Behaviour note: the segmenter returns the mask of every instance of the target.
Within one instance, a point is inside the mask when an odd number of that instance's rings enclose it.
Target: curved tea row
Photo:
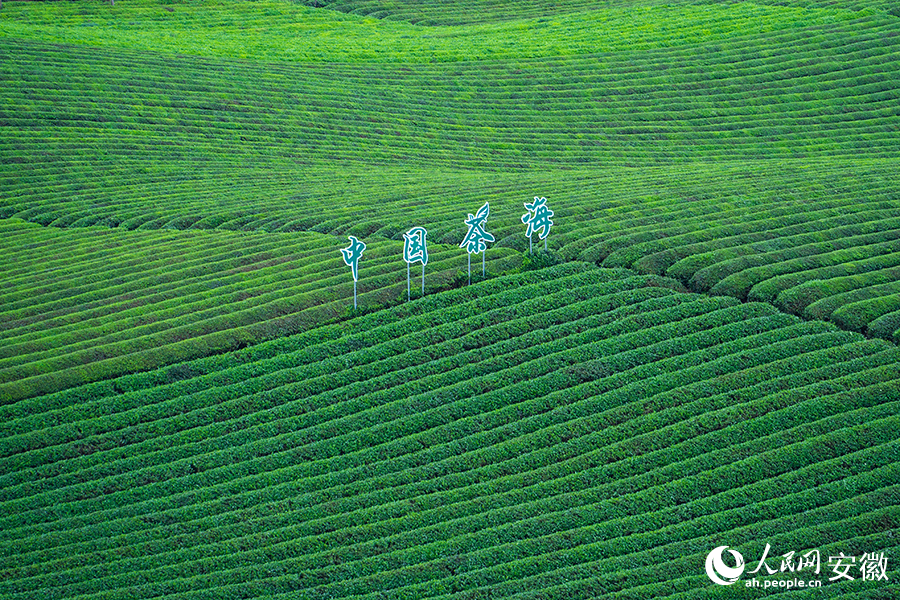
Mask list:
[[[4,323],[0,353],[0,396],[6,401],[229,350],[307,329],[345,315],[353,303],[353,283],[336,250],[339,239],[315,233],[266,234],[190,231],[127,231],[105,228],[68,229],[46,228],[13,220],[0,222],[0,248],[7,259],[1,267],[6,285],[0,296],[0,318]],[[360,271],[359,308],[366,309],[395,303],[407,295],[398,243],[372,239]],[[457,249],[433,244],[425,284],[430,292],[456,283],[467,264]],[[512,251],[497,248],[484,255],[492,272],[510,269],[521,261]]]
[[[898,472],[896,346],[779,313],[769,305],[675,292],[672,281],[574,263],[479,283],[246,349],[0,406],[0,558],[7,574],[0,586],[4,598],[26,598],[39,591],[67,598],[192,598],[213,592],[235,597],[377,597],[381,595],[446,598],[480,594],[496,598],[538,594],[581,599],[615,593],[663,597],[710,586],[701,565],[706,552],[725,542],[752,557],[765,541],[780,549],[895,551],[893,508]],[[889,582],[824,583],[833,592],[890,593],[897,568],[889,562]]]
[[[60,227],[100,225],[130,229],[215,229],[322,233],[400,239],[410,223],[427,223],[431,240],[454,245],[460,240],[459,203],[496,205],[497,244],[521,251],[527,246],[514,208],[538,194],[549,198],[559,218],[549,246],[563,256],[676,277],[694,290],[774,302],[780,308],[885,339],[897,340],[900,324],[890,218],[900,207],[894,183],[900,175],[896,76],[900,20],[880,11],[772,9],[771,30],[733,32],[758,6],[641,8],[630,21],[619,12],[598,30],[608,33],[610,47],[549,54],[516,37],[512,47],[494,28],[430,28],[339,16],[333,18],[288,3],[194,4],[167,11],[152,3],[82,8],[56,3],[18,3],[0,16],[12,32],[0,49],[0,188],[0,215]],[[277,53],[279,36],[262,31],[268,21],[272,31],[377,31],[395,37],[397,55],[344,56],[344,41],[324,45],[327,56],[291,60]],[[253,51],[241,60],[233,47],[211,44],[205,57],[188,54],[215,31],[237,31],[240,25],[256,28]],[[89,48],[81,37],[47,43],[52,16],[67,25],[62,36],[98,29],[109,44]],[[181,37],[186,49],[159,41],[185,13],[192,26]],[[648,37],[640,31],[653,11],[668,11],[670,26]],[[458,33],[496,50],[494,59],[451,43]],[[436,36],[434,57],[417,47],[426,31]],[[560,3],[559,11],[581,11],[582,3]],[[542,24],[523,19],[524,32]]]
[[[631,9],[659,4],[698,4],[693,0],[645,0],[637,3],[632,0],[607,0],[601,3],[585,0],[568,0],[552,3],[536,3],[525,0],[392,0],[388,2],[384,0],[302,0],[305,4],[357,15],[363,15],[383,19],[407,21],[421,25],[471,24],[495,21],[506,21],[530,18],[545,18],[574,13],[593,11],[600,9],[621,8]],[[867,0],[863,3],[852,0],[759,0],[753,4],[776,4],[780,6],[799,6],[804,8],[837,7],[858,11],[863,8],[888,12],[900,17],[894,4],[888,0]]]

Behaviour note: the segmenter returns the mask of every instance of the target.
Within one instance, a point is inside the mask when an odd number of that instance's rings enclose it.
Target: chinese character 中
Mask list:
[[[354,282],[358,280],[358,261],[366,247],[365,243],[360,241],[355,236],[349,236],[350,244],[348,247],[341,250],[345,264],[351,267]]]
[[[415,227],[403,234],[404,240],[404,260],[409,263],[421,262],[423,266],[427,264],[428,259],[426,241],[427,230],[421,227]]]
[[[469,230],[460,246],[466,248],[469,254],[483,252],[487,247],[486,242],[492,242],[496,239],[484,229],[485,222],[489,215],[489,202],[485,203],[474,216],[470,213],[464,223],[469,226]]]
[[[523,223],[527,224],[526,237],[530,238],[535,231],[540,230],[539,239],[545,239],[553,223],[550,218],[555,213],[546,206],[546,198],[542,197],[535,197],[533,203],[524,203],[525,208],[530,212],[523,215],[521,219]]]

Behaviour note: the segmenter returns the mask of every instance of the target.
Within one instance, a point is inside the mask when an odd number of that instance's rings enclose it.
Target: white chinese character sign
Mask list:
[[[357,291],[358,269],[358,262],[367,246],[355,237],[349,235],[350,245],[346,248],[342,248],[341,251],[345,264],[350,265],[354,283],[354,308],[357,308]]]
[[[486,277],[486,251],[489,243],[495,242],[495,237],[487,231],[486,223],[490,213],[489,202],[485,202],[473,216],[470,212],[464,222],[468,229],[459,247],[465,248],[468,256],[468,279],[471,284],[471,254],[482,254],[482,277]],[[414,227],[403,234],[404,243],[403,257],[407,265],[407,299],[411,300],[411,265],[418,262],[422,264],[422,296],[425,291],[425,267],[428,263],[427,240],[427,230],[423,227]],[[531,250],[531,238],[535,232],[545,241],[554,222],[550,219],[555,214],[547,207],[547,198],[535,196],[533,203],[523,203],[528,212],[520,218],[527,226],[526,234],[529,238]],[[354,284],[354,308],[357,308],[357,288],[359,260],[366,248],[366,244],[350,234],[348,247],[340,249],[345,264],[351,267]]]
[[[528,212],[521,217],[522,222],[526,224],[527,226],[525,235],[529,238],[529,252],[532,253],[532,236],[534,232],[540,230],[539,238],[545,241],[545,251],[547,248],[546,238],[553,223],[551,219],[554,213],[548,207],[546,198],[542,197],[535,197],[533,203],[523,203]]]
[[[471,254],[475,254],[482,253],[483,267],[482,275],[485,275],[484,253],[487,247],[487,242],[492,242],[496,240],[491,234],[486,231],[485,224],[490,212],[489,203],[487,201],[477,212],[474,216],[470,213],[464,223],[470,228],[467,233],[460,246],[466,248],[469,256],[469,281],[471,284]]]
[[[404,259],[407,265],[408,301],[410,298],[410,265],[416,262],[421,262],[422,266],[422,294],[424,297],[424,288],[425,266],[428,261],[426,237],[427,233],[426,229],[421,227],[415,227],[403,234],[404,240]]]
[[[415,227],[403,234],[404,240],[404,260],[410,264],[417,262],[421,262],[423,266],[427,264],[428,258],[427,251],[426,238],[427,232],[425,228],[419,227]]]

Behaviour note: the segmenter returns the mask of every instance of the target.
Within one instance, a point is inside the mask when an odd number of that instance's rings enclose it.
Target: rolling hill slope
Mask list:
[[[101,227],[57,229],[14,221],[0,224],[0,250],[6,258],[2,274],[8,290],[0,294],[0,319],[5,324],[0,336],[0,400],[8,402],[73,386],[230,350],[315,327],[352,313],[354,286],[348,267],[342,262],[333,237],[316,233],[256,234],[172,230],[131,232]],[[407,293],[401,245],[385,239],[369,244],[359,266],[359,310],[370,310],[395,303]],[[426,294],[456,284],[466,272],[466,261],[457,249],[432,244],[426,276]],[[511,269],[522,263],[520,255],[508,249],[493,249],[486,263],[490,274]],[[416,295],[420,295],[421,275],[416,271]]]
[[[5,599],[29,598],[36,592],[65,598],[234,597],[594,597],[621,592],[629,597],[662,597],[712,587],[702,570],[703,556],[721,542],[758,555],[765,541],[783,549],[894,553],[897,486],[897,397],[900,357],[896,346],[781,314],[769,305],[676,292],[664,279],[573,264],[491,280],[234,353],[70,390],[2,407],[0,551],[5,575],[0,590]],[[889,582],[834,582],[829,591],[895,594],[896,565],[890,564]]]
[[[526,16],[435,28],[282,2],[127,3],[120,6],[11,3],[0,17],[2,98],[0,102],[0,216],[62,227],[101,225],[131,229],[188,228],[368,235],[398,240],[411,223],[428,227],[433,240],[457,246],[465,213],[491,201],[500,245],[522,251],[521,203],[538,194],[549,197],[558,217],[556,250],[561,256],[674,276],[693,289],[775,302],[782,309],[894,341],[900,328],[893,234],[885,219],[900,207],[896,189],[900,124],[897,78],[900,20],[877,5],[824,7],[618,3],[586,12],[584,4],[558,5],[553,19]],[[857,244],[833,253],[834,236],[853,238]],[[497,10],[520,10],[522,3],[501,3]],[[809,254],[822,254],[820,262],[805,264]]]
[[[587,13],[620,9],[631,10],[635,8],[662,5],[733,4],[727,0],[714,0],[700,3],[695,0],[568,0],[564,2],[536,2],[525,0],[304,0],[304,4],[315,7],[323,7],[342,12],[392,20],[404,20],[423,25],[472,24],[496,21],[504,21],[552,17],[574,13]],[[780,7],[823,8],[840,8],[852,11],[877,10],[898,16],[894,4],[886,0],[758,0],[753,5],[776,5]]]
[[[0,13],[0,399],[0,597],[9,599],[274,598],[542,599],[675,598],[893,599],[898,596],[900,329],[900,14],[885,0],[696,1],[352,0],[123,0],[106,2],[5,2]],[[465,285],[464,218],[490,202],[489,279]],[[428,227],[427,295],[405,302],[401,235],[412,226]],[[555,214],[548,255],[526,256],[522,204],[544,195]],[[725,545],[743,554],[747,566],[737,585],[715,585],[703,565],[712,549]],[[821,573],[750,572],[771,545],[767,564],[777,569],[786,553],[821,552]],[[352,279],[338,252],[353,234],[369,246],[360,264],[360,311],[352,311]],[[774,584],[801,576],[821,588],[747,588],[753,580]],[[854,557],[853,578],[832,578],[837,555]],[[880,552],[884,577],[864,578],[860,566]]]

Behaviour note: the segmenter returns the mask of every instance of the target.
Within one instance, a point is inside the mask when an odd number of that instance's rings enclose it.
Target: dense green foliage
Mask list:
[[[0,599],[175,598],[551,599],[675,598],[897,598],[900,459],[900,222],[900,12],[888,0],[560,0],[120,0],[75,2],[4,2],[0,14],[0,376]],[[768,542],[775,562],[785,552],[886,553],[888,581],[830,581],[824,564],[820,590],[764,591],[711,584],[702,567],[708,551],[724,543],[756,561]],[[465,286],[464,217],[489,201],[489,279]],[[406,301],[401,233],[416,225],[429,229],[428,293]],[[524,256],[523,203],[544,195],[555,214],[548,255]],[[351,311],[353,281],[338,252],[352,234],[368,243],[360,268],[360,311]]]
[[[620,9],[633,10],[638,7],[650,7],[656,5],[670,6],[675,5],[685,6],[715,4],[732,5],[734,0],[708,0],[701,2],[694,0],[569,0],[563,2],[535,2],[531,0],[301,0],[306,6],[325,7],[342,12],[358,15],[366,15],[389,20],[404,20],[423,25],[437,25],[467,23],[474,24],[495,21],[505,21],[552,17],[574,13],[587,13]],[[753,5],[772,5],[808,8],[843,8],[851,11],[874,10],[888,11],[896,16],[900,16],[900,12],[891,0],[757,0]]]
[[[874,302],[839,322],[869,334],[895,340],[896,308],[877,298],[898,253],[854,258],[862,249],[834,255],[828,248],[836,236],[858,238],[870,251],[892,238],[883,221],[900,209],[895,182],[900,178],[898,92],[900,21],[878,4],[792,2],[789,6],[634,2],[534,4],[540,15],[524,10],[524,3],[326,3],[330,11],[282,1],[159,3],[137,0],[117,3],[11,3],[0,13],[0,189],[0,215],[61,227],[103,225],[130,229],[177,228],[350,233],[398,239],[411,221],[428,227],[434,241],[458,245],[465,213],[491,200],[499,244],[522,251],[521,204],[536,194],[547,196],[559,219],[551,245],[565,257],[674,276],[693,289],[768,300],[801,314],[827,290],[800,298],[807,282],[857,276],[855,289]],[[423,27],[435,11],[466,25]],[[827,252],[833,264],[810,266],[796,258]]]
[[[353,284],[349,269],[342,261],[335,238],[316,233],[250,234],[198,231],[125,231],[100,227],[58,229],[0,221],[0,250],[6,259],[0,266],[7,287],[0,295],[0,319],[5,323],[0,335],[0,400],[8,401],[232,349],[308,329],[347,314],[352,306]],[[360,263],[359,310],[368,310],[406,299],[406,273],[401,244],[384,240],[370,243]],[[426,276],[426,293],[451,286],[466,269],[466,260],[458,248],[432,245]],[[519,264],[519,255],[507,249],[495,249],[487,263],[492,272],[507,270]],[[416,295],[420,294],[421,271],[416,270]]]
[[[752,29],[755,35],[820,26],[841,26],[865,16],[844,10],[771,7],[748,3],[711,7],[686,3],[675,6],[655,6],[638,2],[598,11],[561,11],[552,19],[529,18],[526,11],[512,22],[497,22],[475,16],[466,27],[444,26],[427,30],[410,24],[343,16],[333,11],[317,11],[283,0],[185,2],[177,6],[161,7],[158,2],[143,0],[112,8],[96,3],[73,11],[71,7],[50,5],[39,10],[15,10],[0,23],[0,31],[11,37],[37,38],[43,41],[164,52],[273,61],[415,64],[420,63],[547,58],[623,51],[634,52],[723,41]]]
[[[751,556],[767,541],[782,548],[895,550],[898,452],[896,433],[900,351],[893,345],[785,315],[765,304],[679,293],[658,278],[568,264],[479,283],[241,351],[56,393],[0,408],[0,554],[6,562],[0,596],[17,600],[35,592],[77,598],[195,597],[213,592],[221,597],[459,597],[503,597],[543,592],[552,597],[585,598],[621,591],[658,597],[709,585],[701,568],[704,554],[724,540]],[[861,587],[835,583],[845,593]],[[869,593],[886,584],[866,582]]]

